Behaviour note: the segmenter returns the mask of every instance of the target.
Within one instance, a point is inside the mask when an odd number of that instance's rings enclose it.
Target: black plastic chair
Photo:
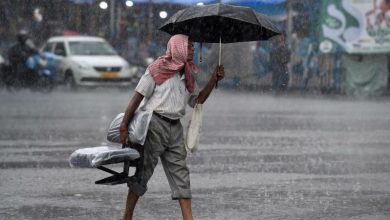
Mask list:
[[[99,169],[108,173],[112,174],[111,176],[95,181],[95,184],[108,185],[115,185],[120,184],[127,183],[131,180],[132,176],[129,176],[129,168],[131,167],[135,167],[137,168],[142,157],[142,154],[138,159],[132,160],[128,160],[118,161],[124,163],[123,167],[123,171],[119,173],[113,170],[103,166],[98,166],[97,169]],[[132,147],[123,144],[122,148],[127,148],[125,147],[131,148],[138,151],[139,154],[139,150],[133,148],[140,148],[138,146]],[[118,162],[114,162],[117,163],[119,163]]]
[[[124,145],[123,144],[122,149],[113,147],[109,147],[105,146],[99,147],[85,148],[77,150],[70,156],[70,163],[72,167],[89,168],[96,168],[106,172],[112,174],[112,175],[102,179],[95,181],[95,184],[108,185],[114,185],[126,183],[129,183],[134,176],[129,176],[129,167],[135,167],[137,171],[143,163],[141,163],[143,157],[141,147],[136,145],[131,147]],[[114,164],[123,163],[123,172],[118,172],[105,166],[106,165]],[[131,148],[124,151],[123,148]]]

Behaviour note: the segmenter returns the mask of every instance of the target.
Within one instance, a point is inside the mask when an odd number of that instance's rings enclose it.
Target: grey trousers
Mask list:
[[[170,186],[172,199],[191,198],[190,180],[189,171],[186,162],[187,153],[184,145],[183,128],[180,122],[169,122],[153,114],[149,127],[146,139],[144,146],[139,146],[138,149],[141,155],[141,159],[137,167],[136,172],[132,179],[128,184],[129,189],[141,197],[147,190],[147,183],[151,177],[158,162],[159,156]]]

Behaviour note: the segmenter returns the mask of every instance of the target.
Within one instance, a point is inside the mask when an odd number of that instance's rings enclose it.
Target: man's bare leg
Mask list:
[[[179,199],[179,201],[182,213],[183,219],[184,220],[193,220],[192,214],[191,203],[191,199]]]
[[[133,192],[129,190],[127,198],[125,212],[123,218],[123,220],[132,220],[134,210],[137,202],[139,198],[139,196]]]

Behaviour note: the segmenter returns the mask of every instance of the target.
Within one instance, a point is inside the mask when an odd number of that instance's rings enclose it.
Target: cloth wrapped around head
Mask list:
[[[184,67],[184,71],[187,90],[192,93],[194,91],[195,87],[194,79],[192,77],[192,73],[197,72],[197,68],[195,64],[192,63],[192,61],[188,61],[188,36],[180,34],[172,36],[168,42],[166,54],[160,57],[148,66],[148,69],[152,77],[157,85],[160,85],[173,76],[178,72]]]

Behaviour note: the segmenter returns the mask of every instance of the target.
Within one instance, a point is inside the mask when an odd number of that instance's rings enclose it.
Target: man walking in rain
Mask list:
[[[194,52],[193,42],[185,35],[178,34],[171,37],[167,46],[167,51],[165,55],[160,57],[149,65],[145,73],[141,78],[135,90],[135,93],[128,105],[122,122],[120,128],[120,135],[122,143],[129,144],[127,128],[135,112],[138,108],[143,109],[153,109],[153,115],[148,128],[145,145],[137,147],[141,155],[141,160],[137,168],[133,181],[129,182],[129,190],[123,220],[131,220],[133,215],[134,209],[138,200],[147,190],[147,182],[151,177],[160,157],[162,164],[170,186],[172,199],[178,200],[182,211],[183,220],[192,220],[190,177],[186,161],[187,154],[184,143],[183,130],[180,120],[185,114],[185,109],[187,104],[194,108],[196,103],[203,104],[206,100],[218,81],[224,77],[224,70],[223,66],[217,66],[214,71],[209,81],[200,92],[195,81],[192,77],[192,73],[197,71],[197,67],[192,63]]]

